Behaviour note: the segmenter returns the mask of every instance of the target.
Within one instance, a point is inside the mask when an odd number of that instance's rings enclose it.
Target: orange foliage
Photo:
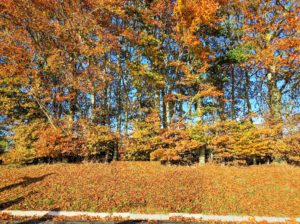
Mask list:
[[[186,127],[181,125],[177,123],[173,124],[173,128],[168,129],[160,133],[161,138],[161,142],[159,148],[151,154],[151,160],[159,160],[163,163],[169,163],[190,164],[199,161],[200,151],[204,145],[204,143],[192,139],[189,133],[185,128]]]
[[[43,158],[57,161],[67,157],[110,162],[113,153],[122,146],[126,151],[123,159],[134,160],[159,160],[165,162],[187,163],[198,161],[199,153],[204,151],[216,160],[245,163],[249,160],[282,160],[297,164],[300,160],[299,126],[287,123],[289,115],[283,115],[283,111],[289,111],[291,106],[299,109],[299,17],[299,2],[295,0],[285,1],[192,0],[162,1],[91,0],[77,1],[37,0],[1,0],[0,7],[0,125],[7,127],[11,133],[1,134],[10,145],[9,151],[3,155],[6,162],[25,163]],[[259,115],[263,115],[269,111],[272,116],[264,117],[264,121],[257,125],[243,120],[243,116],[251,116],[254,104],[266,106]],[[173,124],[171,117],[178,114],[181,118]],[[261,104],[259,98],[267,100]],[[131,127],[132,123],[133,131],[127,135]],[[261,95],[256,97],[258,88]]]
[[[283,124],[276,122],[277,123],[267,121],[259,125],[255,125],[248,121],[240,123],[233,121],[220,121],[213,125],[205,127],[207,136],[208,148],[213,151],[214,157],[215,159],[223,161],[232,161],[236,159],[241,160],[261,159],[263,163],[267,162],[268,163],[273,160],[278,161],[286,161],[295,162],[299,161],[299,132],[283,134]]]
[[[150,153],[157,149],[161,143],[161,138],[159,134],[160,132],[160,125],[158,113],[156,111],[152,111],[146,117],[144,122],[135,122],[134,127],[135,129],[131,136],[125,143],[126,152],[124,157],[129,160],[150,160]]]
[[[299,186],[300,176],[300,168],[284,165],[256,166],[239,168],[235,167],[224,167],[212,165],[185,167],[179,166],[175,167],[163,166],[154,162],[114,162],[110,164],[63,164],[28,166],[20,168],[16,168],[4,166],[0,166],[0,189],[5,189],[0,192],[1,205],[9,210],[52,210],[58,208],[65,211],[116,212],[151,213],[159,213],[178,212],[227,215],[232,214],[270,216],[289,216],[296,217],[300,215],[300,190]]]
[[[18,127],[14,139],[17,143],[14,149],[11,150],[3,155],[4,162],[9,163],[36,163],[35,160],[48,161],[60,161],[67,157],[71,161],[80,161],[83,159],[99,161],[110,161],[114,150],[117,146],[119,138],[106,127],[98,126],[88,126],[88,122],[81,119],[76,127],[71,123],[67,121],[61,122],[59,128],[55,129],[49,124],[38,123],[28,124],[22,128]],[[71,129],[76,130],[74,133]],[[23,134],[25,130],[27,134]],[[20,131],[23,133],[19,135]]]

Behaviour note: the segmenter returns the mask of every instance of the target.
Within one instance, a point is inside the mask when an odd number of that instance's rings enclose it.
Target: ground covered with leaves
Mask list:
[[[158,163],[150,162],[118,162],[109,164],[64,164],[42,165],[22,167],[12,167],[4,166],[0,167],[0,209],[41,210],[54,210],[104,212],[128,212],[151,213],[183,212],[191,213],[220,214],[224,215],[233,214],[276,216],[300,216],[300,168],[284,165],[272,165],[245,167],[226,167],[210,165],[189,167],[162,166]]]

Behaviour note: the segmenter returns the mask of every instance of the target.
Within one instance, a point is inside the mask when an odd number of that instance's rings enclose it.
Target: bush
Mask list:
[[[119,141],[119,136],[118,136],[112,132],[109,128],[102,126],[98,126],[94,125],[87,129],[86,138],[86,146],[84,154],[84,157],[94,160],[100,159],[104,160],[103,159],[107,162],[112,160],[113,155],[114,151],[118,149]]]
[[[205,143],[197,141],[192,139],[188,130],[184,129],[175,129],[181,126],[177,124],[176,126],[171,127],[161,133],[161,144],[159,149],[151,153],[151,160],[158,160],[163,163],[178,164],[191,164],[199,161],[201,151],[205,145]]]
[[[263,163],[269,163],[273,161],[284,161],[294,164],[300,164],[300,136],[299,127],[292,122],[288,125],[282,122],[276,122],[268,119],[263,123],[255,125],[248,120],[243,122],[231,121],[220,121],[210,124],[199,123],[188,127],[183,123],[179,122],[171,124],[168,129],[161,129],[159,115],[156,111],[152,111],[146,116],[144,121],[134,123],[134,130],[131,136],[123,140],[122,145],[125,149],[125,160],[160,161],[165,164],[192,164],[198,162],[204,162],[208,157],[211,161],[233,165],[239,165]],[[13,130],[14,134],[10,140],[13,144],[13,149],[0,156],[5,163],[21,163],[30,164],[34,163],[63,161],[70,162],[80,162],[84,160],[99,162],[110,162],[113,158],[114,153],[120,146],[120,136],[111,131],[108,127],[97,125],[83,119],[73,122],[66,120],[59,121],[56,129],[43,120],[36,120],[16,126]]]
[[[5,152],[6,148],[7,148],[8,142],[5,140],[1,140],[0,138],[0,155]]]
[[[242,122],[230,121],[221,121],[207,127],[207,131],[206,133],[208,141],[208,149],[213,151],[214,160],[227,163],[236,160],[242,160],[247,161],[248,164],[252,164],[258,162],[263,163],[267,163],[277,158],[285,158],[285,153],[288,149],[288,145],[284,141],[282,133],[283,125],[280,123],[272,123],[266,122],[256,126],[249,121]]]
[[[285,151],[284,154],[287,159],[289,163],[300,165],[300,131],[293,133],[289,136],[284,139],[286,144],[287,144],[288,150]]]
[[[133,127],[134,125],[134,130],[132,134],[125,142],[125,160],[139,160],[150,161],[150,154],[159,148],[161,143],[160,131],[160,120],[159,115],[156,111],[152,111],[146,116],[145,121],[141,122],[134,122]]]
[[[64,120],[59,123],[58,129],[46,123],[37,122],[19,126],[15,128],[15,134],[13,138],[15,143],[14,148],[5,154],[4,159],[5,163],[27,163],[50,162],[60,161],[73,162],[79,162],[85,159],[89,161],[111,161],[114,150],[116,150],[118,146],[119,137],[113,133],[106,127],[89,124],[86,120],[80,120],[75,124],[74,124]]]
[[[5,153],[1,156],[1,161],[2,159],[5,164],[24,164],[32,162],[36,157],[34,149],[26,149],[18,148]]]

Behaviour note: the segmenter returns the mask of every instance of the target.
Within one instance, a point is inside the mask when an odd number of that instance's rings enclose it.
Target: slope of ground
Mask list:
[[[151,213],[183,212],[188,213],[222,214],[222,215],[235,214],[270,216],[300,216],[300,168],[282,165],[257,166],[240,168],[215,166],[211,165],[190,167],[176,167],[162,166],[158,163],[142,162],[118,162],[109,164],[61,164],[32,166],[17,168],[4,166],[0,167],[0,209],[43,210],[87,211],[98,212],[128,212]]]

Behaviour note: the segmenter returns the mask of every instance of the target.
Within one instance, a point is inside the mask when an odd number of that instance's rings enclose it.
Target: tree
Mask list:
[[[0,133],[0,140],[9,143],[9,155],[18,161],[29,160],[90,160],[103,161],[118,160],[124,151],[124,159],[137,160],[155,159],[172,162],[204,161],[209,160],[229,161],[244,160],[249,164],[259,160],[270,161],[277,159],[296,161],[298,155],[297,146],[298,127],[291,125],[290,119],[299,113],[299,14],[299,3],[295,0],[280,1],[270,0],[241,1],[237,0],[178,0],[174,1],[162,0],[128,0],[124,1],[84,0],[2,0],[0,4],[0,126],[5,136]],[[184,161],[188,156],[190,161]]]

